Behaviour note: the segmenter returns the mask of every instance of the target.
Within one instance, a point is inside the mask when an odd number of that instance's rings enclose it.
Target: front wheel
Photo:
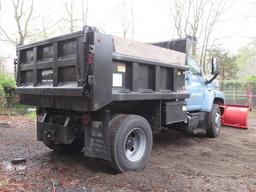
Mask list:
[[[147,120],[140,116],[134,115],[119,115],[113,119],[110,123],[110,145],[112,158],[111,165],[115,170],[119,172],[134,171],[139,171],[143,169],[148,161],[151,153],[153,140],[152,137],[152,131],[150,126]]]
[[[211,138],[215,138],[219,136],[220,132],[221,124],[221,115],[220,108],[218,104],[213,104],[213,106],[212,110],[209,114],[208,118],[208,123],[206,129],[206,135]]]

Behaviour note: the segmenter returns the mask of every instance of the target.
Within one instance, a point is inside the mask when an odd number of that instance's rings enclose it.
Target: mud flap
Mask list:
[[[111,160],[111,156],[109,142],[109,129],[108,129],[110,117],[110,112],[108,111],[104,111],[100,112],[97,112],[91,115],[91,121],[88,126],[87,125],[84,129],[85,144],[84,151],[85,156],[100,158],[107,160]]]

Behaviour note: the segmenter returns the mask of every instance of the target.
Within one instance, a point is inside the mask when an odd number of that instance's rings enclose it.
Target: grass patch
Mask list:
[[[9,116],[16,116],[23,115],[29,119],[30,120],[34,120],[32,121],[36,120],[36,112],[34,111],[28,111],[28,109],[32,107],[29,106],[20,104],[17,104],[9,108],[0,108],[0,115]]]
[[[34,111],[32,112],[28,112],[26,115],[27,118],[32,121],[36,121],[37,115],[36,117],[36,112]]]
[[[7,108],[0,108],[0,115],[5,115],[9,116],[14,115],[23,115],[27,113],[28,106],[23,105],[19,104],[15,105],[13,107]]]

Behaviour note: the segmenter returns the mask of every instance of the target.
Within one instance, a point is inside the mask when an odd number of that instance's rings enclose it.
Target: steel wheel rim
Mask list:
[[[139,160],[143,157],[146,150],[146,136],[144,132],[141,128],[135,128],[130,131],[125,140],[124,146],[125,154],[126,157],[129,161],[134,162],[138,161]]]
[[[219,132],[221,125],[221,116],[219,112],[216,112],[215,119],[215,126],[216,132]]]

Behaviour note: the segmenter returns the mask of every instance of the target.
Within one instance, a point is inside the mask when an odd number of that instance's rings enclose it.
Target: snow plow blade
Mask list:
[[[224,113],[222,117],[222,125],[233,127],[240,128],[248,129],[248,112],[250,111],[250,107],[249,106],[235,105],[225,105],[224,108]]]

